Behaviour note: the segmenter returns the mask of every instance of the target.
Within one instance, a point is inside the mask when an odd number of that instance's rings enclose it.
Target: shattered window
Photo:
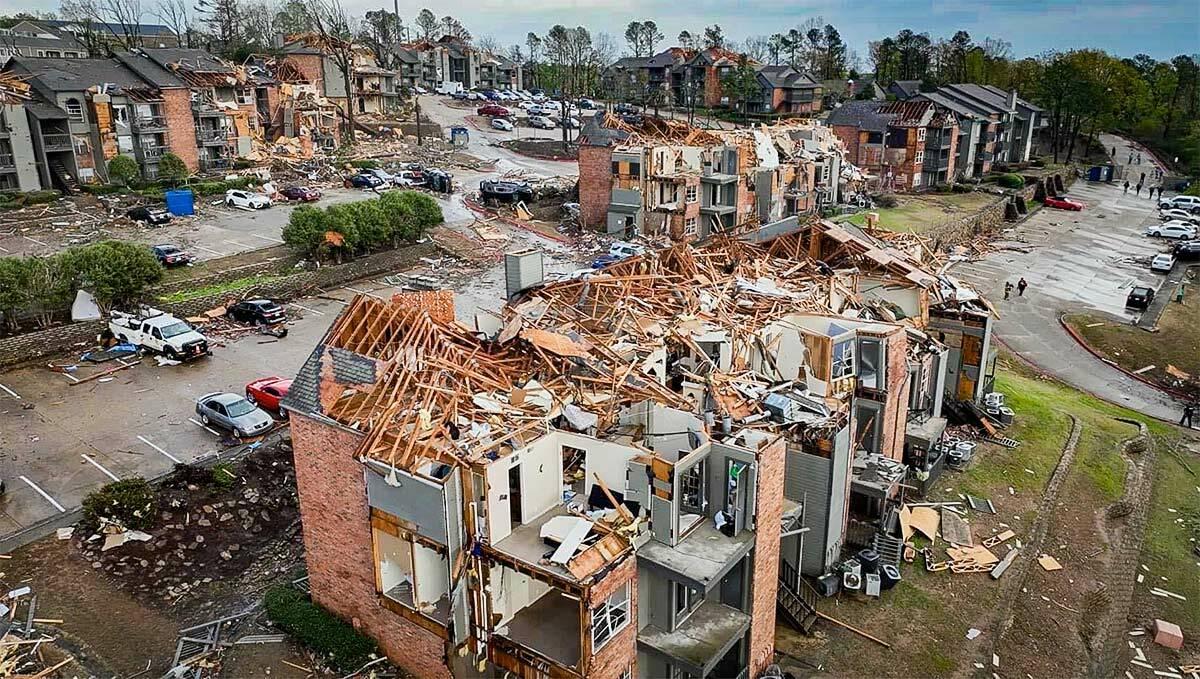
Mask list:
[[[599,649],[624,628],[629,623],[629,586],[627,582],[625,585],[617,590],[598,606],[592,610],[592,630],[593,652]]]
[[[859,338],[859,366],[858,373],[860,385],[866,388],[877,389],[882,389],[884,384],[883,375],[883,345],[880,340],[873,338]]]
[[[848,340],[834,344],[833,349],[832,378],[836,379],[853,375],[854,373],[854,363],[853,340]]]

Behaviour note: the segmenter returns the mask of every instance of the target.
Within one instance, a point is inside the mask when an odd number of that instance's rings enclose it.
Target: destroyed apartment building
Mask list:
[[[647,117],[635,126],[610,115],[597,115],[581,130],[579,156],[581,225],[619,236],[664,235],[676,240],[701,238],[748,223],[769,223],[791,216],[811,216],[840,201],[842,195],[862,184],[863,174],[844,159],[844,147],[831,130],[811,121],[794,121],[740,130],[701,130],[676,121]]]
[[[850,226],[793,218],[629,258],[587,278],[543,284],[536,250],[507,255],[514,292],[500,315],[479,311],[470,326],[455,318],[452,291],[402,293],[388,300],[360,295],[343,311],[299,372],[283,405],[291,420],[309,580],[314,600],[374,637],[391,660],[420,677],[757,677],[772,660],[776,603],[796,598],[802,575],[823,575],[837,562],[850,522],[876,520],[909,476],[928,478],[938,471],[943,402],[983,381],[991,327],[988,305],[952,279],[925,271],[917,242],[883,242]],[[979,324],[983,337],[969,352],[966,338]]]

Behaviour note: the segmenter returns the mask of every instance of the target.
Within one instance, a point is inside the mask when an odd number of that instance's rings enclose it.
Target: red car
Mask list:
[[[311,187],[303,186],[291,186],[283,189],[280,193],[289,200],[308,202],[319,200],[321,196],[321,192]]]
[[[1077,211],[1081,211],[1085,206],[1081,203],[1064,198],[1047,196],[1044,201],[1045,206],[1059,209]]]
[[[510,116],[510,112],[506,107],[493,104],[489,104],[480,107],[477,111],[478,115],[495,116],[506,117]]]
[[[278,412],[281,399],[286,396],[292,383],[292,379],[285,379],[275,376],[258,379],[248,384],[245,389],[246,398],[250,403],[258,406],[263,409]]]

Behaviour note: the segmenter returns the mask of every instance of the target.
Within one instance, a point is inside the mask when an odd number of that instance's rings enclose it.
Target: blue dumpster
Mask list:
[[[165,192],[165,201],[167,210],[174,216],[190,216],[195,214],[194,205],[194,195],[192,191],[188,189],[181,190],[173,190]]]
[[[466,127],[456,126],[451,128],[450,135],[450,140],[453,146],[466,146],[469,141],[469,132]]]

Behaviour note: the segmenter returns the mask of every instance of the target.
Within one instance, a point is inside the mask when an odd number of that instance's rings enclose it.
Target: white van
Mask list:
[[[620,259],[641,255],[645,253],[646,249],[645,247],[637,244],[620,241],[616,241],[610,245],[609,256]]]

